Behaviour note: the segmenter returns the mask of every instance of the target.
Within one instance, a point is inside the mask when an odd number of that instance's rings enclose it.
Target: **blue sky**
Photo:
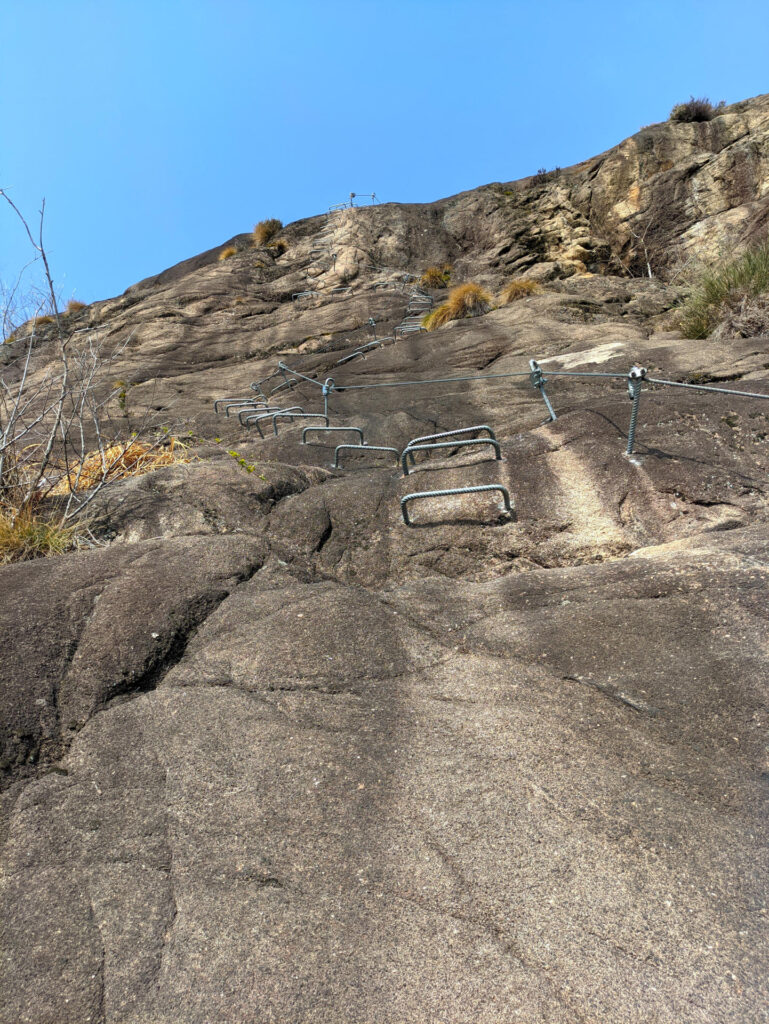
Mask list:
[[[429,0],[374,2],[223,0],[1,0],[0,184],[32,218],[46,197],[46,240],[56,281],[65,295],[88,301],[120,293],[131,284],[275,215],[285,222],[321,212],[351,192],[376,192],[381,201],[429,201],[492,181],[505,181],[591,157],[650,123],[666,119],[672,105],[693,95],[732,102],[769,90],[769,7],[764,0],[636,2]],[[6,209],[0,209],[0,279],[9,280],[28,258],[28,244]]]

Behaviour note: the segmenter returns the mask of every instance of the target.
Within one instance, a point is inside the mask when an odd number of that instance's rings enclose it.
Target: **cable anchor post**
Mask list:
[[[368,321],[368,325],[372,332],[373,339],[376,339],[376,322],[373,317],[369,317]]]
[[[328,419],[329,413],[328,409],[329,395],[334,389],[335,382],[333,378],[327,378],[322,386],[322,393],[324,401],[324,414],[326,418],[326,422],[328,423]]]
[[[631,414],[627,440],[626,455],[631,456],[634,451],[634,446],[640,400],[643,380],[646,378],[647,368],[634,365],[630,370],[628,374],[628,394],[632,401]]]
[[[550,422],[555,422],[557,417],[546,393],[544,389],[547,382],[539,365],[535,359],[529,360],[530,372],[530,381],[532,386],[540,391],[540,393],[546,405],[550,418]]]

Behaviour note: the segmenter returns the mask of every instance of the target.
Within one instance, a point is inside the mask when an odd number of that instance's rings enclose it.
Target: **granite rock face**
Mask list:
[[[654,125],[600,157],[544,180],[495,185],[423,207],[364,207],[287,226],[284,256],[235,238],[236,255],[220,262],[219,247],[84,310],[71,327],[122,349],[113,370],[126,383],[125,416],[195,435],[191,462],[109,485],[92,504],[95,550],[2,568],[2,839],[0,1020],[5,1024],[146,1024],[378,1022],[729,1022],[764,1021],[769,1000],[767,645],[769,402],[647,385],[642,394],[634,456],[625,456],[630,411],[625,374],[638,361],[655,377],[769,393],[769,338],[687,342],[668,329],[677,289],[656,279],[624,276],[650,205],[664,206],[667,220],[647,225],[646,249],[699,251],[757,227],[766,203],[766,96],[728,108],[707,125]],[[332,376],[331,425],[362,428],[367,444],[401,448],[411,438],[485,422],[497,432],[501,459],[487,446],[440,450],[403,473],[393,454],[348,450],[332,469],[336,438],[300,435],[306,420],[284,421],[259,433],[213,411],[213,398],[245,394],[281,360],[320,382]],[[340,365],[360,342],[393,333],[408,302],[404,275],[441,262],[495,290],[515,272],[540,277],[543,291],[481,317],[397,340]],[[514,511],[503,515],[496,495],[446,496],[412,503],[413,527],[404,526],[399,501],[406,493],[481,484],[506,486]],[[275,399],[317,413],[323,406],[319,383],[307,379]],[[528,377],[528,359],[539,358],[558,419],[553,423]],[[50,357],[45,339],[35,351],[35,374]],[[557,377],[557,371],[618,374],[614,377]]]

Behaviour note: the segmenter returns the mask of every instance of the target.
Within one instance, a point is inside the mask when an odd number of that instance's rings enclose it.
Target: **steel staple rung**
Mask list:
[[[460,488],[445,489],[408,494],[401,498],[401,510],[405,525],[412,525],[407,509],[407,503],[417,499],[477,493],[492,491],[498,491],[502,493],[505,511],[510,515],[512,511],[509,493],[505,487],[499,484],[471,486]]]
[[[394,453],[396,457],[396,465],[400,454],[397,448],[385,446],[373,446],[362,443],[358,445],[352,444],[343,444],[336,447],[335,452],[334,460],[332,464],[332,468],[339,469],[339,451],[344,450],[377,451]]]
[[[358,427],[345,427],[339,426],[335,427],[331,427],[327,424],[323,427],[304,427],[302,434],[301,443],[306,444],[306,437],[309,431],[326,432],[354,432],[358,434],[360,438],[361,445],[365,445],[363,430]]]
[[[225,407],[225,416],[229,417],[231,408],[250,408],[255,410],[266,406],[269,404],[262,399],[255,398],[249,401],[243,401],[228,403]]]
[[[262,438],[265,438],[261,428],[261,420],[266,419],[272,419],[273,415],[276,415],[272,412],[268,412],[263,414],[261,413],[255,416],[247,417],[243,424],[250,427],[251,421],[256,426]],[[300,409],[300,407],[291,407],[280,411],[285,414],[292,414]]]
[[[428,442],[436,441],[455,436],[461,436],[472,432],[483,431],[487,431],[490,438],[497,439],[494,431],[489,425],[483,424],[428,435],[411,439],[408,443],[407,448],[413,445]]]
[[[409,475],[408,464],[407,460],[410,455],[413,465],[414,463],[413,451],[466,447],[474,445],[487,445],[495,448],[495,460],[501,460],[501,448],[497,439],[487,438],[470,439],[414,445],[410,445],[402,452],[401,463],[404,475]]]
[[[284,407],[276,406],[266,406],[263,408],[251,410],[247,409],[242,410],[238,415],[239,422],[244,426],[248,426],[249,421],[263,414],[270,414],[281,411],[285,411]],[[304,412],[303,407],[292,407],[299,411]]]
[[[227,403],[230,406],[235,406],[239,404],[251,404],[255,399],[252,397],[247,398],[243,397],[227,397],[214,400],[214,405],[215,413],[219,413],[219,405]]]
[[[299,413],[295,413],[279,412],[272,415],[274,435],[278,436],[277,424],[277,420],[281,418],[287,418],[292,421],[296,418],[322,418],[325,422],[326,426],[328,426],[329,418],[326,414],[316,413],[318,414]]]
[[[415,457],[410,451],[412,447],[420,444],[438,441],[452,437],[462,437],[471,433],[486,432],[491,439],[497,440],[494,430],[488,425],[482,424],[454,430],[437,433],[411,439],[406,446],[404,453],[409,452],[411,460],[411,464],[415,465]]]

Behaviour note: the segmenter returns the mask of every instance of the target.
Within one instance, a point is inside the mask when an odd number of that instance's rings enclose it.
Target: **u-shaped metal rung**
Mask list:
[[[322,427],[316,426],[309,426],[304,428],[302,432],[301,443],[306,445],[306,436],[311,431],[324,432],[354,432],[359,435],[361,445],[365,445],[363,431],[360,427],[346,427],[342,426],[330,427],[327,420],[326,426]]]
[[[241,416],[243,411],[248,411],[248,409],[266,411],[269,407],[269,403],[265,400],[256,397],[249,401],[241,401],[229,403],[225,407],[225,416],[229,417],[231,408],[240,408],[242,412],[237,415]]]
[[[401,511],[405,525],[413,525],[407,510],[407,503],[417,499],[494,491],[502,492],[505,512],[512,515],[512,510],[509,493],[505,487],[499,484],[483,485],[412,493],[401,498]]]
[[[336,447],[332,468],[339,469],[339,451],[344,450],[375,451],[390,452],[395,454],[396,458],[396,464],[400,454],[397,448],[382,446],[374,446],[361,443],[357,445],[353,444],[343,444]]]
[[[248,398],[244,397],[240,398],[233,397],[229,398],[221,398],[214,401],[215,414],[219,412],[219,406],[223,404],[225,405],[225,414],[228,416],[227,409],[241,405],[249,405],[259,400],[252,396]]]
[[[282,411],[272,414],[274,436],[278,436],[277,423],[278,418],[289,418],[292,422],[296,418],[322,418],[325,422],[326,426],[328,426],[329,420],[328,415],[319,413],[315,414],[301,413],[290,413]]]
[[[260,413],[246,418],[243,424],[249,428],[252,422],[257,428],[262,438],[265,438],[261,428],[260,421],[266,419],[271,419],[275,413],[271,411],[266,413]],[[299,413],[301,407],[291,407],[279,410],[281,413],[294,415]]]
[[[247,426],[249,421],[263,414],[271,414],[276,412],[285,411],[284,407],[264,405],[264,407],[256,409],[243,409],[238,415],[239,422],[244,426]],[[303,407],[290,407],[297,411],[304,412]]]
[[[496,460],[501,460],[501,450],[499,442],[495,439],[489,438],[478,438],[473,439],[414,445],[409,445],[403,452],[401,458],[401,464],[404,475],[409,475],[407,458],[411,455],[413,464],[413,451],[464,447],[475,445],[487,445],[494,448]]]
[[[408,443],[407,448],[419,444],[437,441],[456,436],[460,437],[472,433],[482,431],[487,432],[489,437],[496,440],[496,435],[493,429],[488,425],[482,424],[423,436],[411,439]]]

